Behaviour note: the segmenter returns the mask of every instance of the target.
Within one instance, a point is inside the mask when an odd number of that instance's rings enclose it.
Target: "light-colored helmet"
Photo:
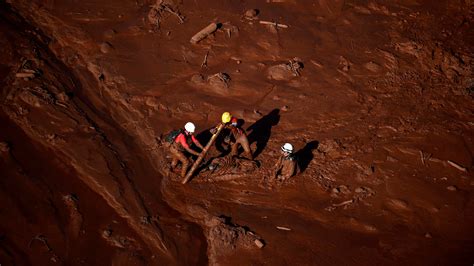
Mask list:
[[[284,152],[291,153],[293,152],[293,148],[292,144],[288,143],[285,143],[281,148],[282,151]]]
[[[195,125],[191,122],[187,122],[189,123],[186,123],[184,127],[186,131],[191,132],[189,133],[194,133],[195,131]]]
[[[228,112],[224,112],[222,115],[221,119],[223,123],[226,123],[230,122],[232,117],[230,113]]]

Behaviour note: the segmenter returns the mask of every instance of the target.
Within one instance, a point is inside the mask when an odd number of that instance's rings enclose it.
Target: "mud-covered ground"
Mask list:
[[[233,1],[186,0],[138,1],[39,1],[9,0],[0,2],[0,265],[407,265],[472,265],[474,261],[474,181],[473,177],[474,127],[474,25],[474,2],[467,0],[448,1],[406,0],[383,1],[301,0]],[[202,143],[209,139],[208,129],[216,125],[225,110],[243,120],[260,168],[218,175],[203,171],[184,186],[176,174],[168,171],[169,156],[161,141],[163,134],[194,121]],[[282,183],[269,177],[282,143],[291,142],[297,149],[299,174]],[[190,41],[192,36],[214,21],[219,29],[194,45]],[[205,161],[220,154],[214,147]]]

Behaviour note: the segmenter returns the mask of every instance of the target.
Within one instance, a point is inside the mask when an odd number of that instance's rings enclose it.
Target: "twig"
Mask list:
[[[177,12],[171,9],[169,6],[165,5],[162,4],[162,5],[164,8],[164,10],[169,12],[175,15],[179,19],[181,24],[184,23],[184,19],[182,15],[181,15]]]
[[[206,67],[207,67],[207,61],[209,53],[209,50],[208,50],[201,65],[201,68]]]
[[[352,199],[350,200],[349,200],[336,204],[332,204],[333,207],[338,207],[350,204],[354,202],[354,200]]]
[[[467,172],[467,169],[464,167],[463,167],[460,165],[450,160],[449,160],[446,162],[455,168],[463,172]]]
[[[286,227],[278,226],[276,226],[277,229],[287,231],[291,231],[291,229]]]
[[[277,22],[263,21],[262,20],[258,22],[261,24],[270,25],[282,28],[286,28],[290,27],[288,25],[276,23]]]
[[[422,164],[425,165],[425,163],[423,151],[419,150],[421,151],[419,151]]]

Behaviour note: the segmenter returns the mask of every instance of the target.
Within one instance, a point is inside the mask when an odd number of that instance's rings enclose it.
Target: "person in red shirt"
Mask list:
[[[198,148],[203,149],[203,147],[199,141],[198,141],[194,135],[195,129],[195,125],[189,121],[185,126],[185,130],[183,132],[179,133],[170,147],[170,151],[172,156],[171,169],[174,169],[180,161],[182,165],[181,173],[181,177],[185,177],[187,170],[190,165],[190,161],[185,154],[185,151],[194,155],[199,156],[199,153],[190,148],[191,142],[195,144]]]

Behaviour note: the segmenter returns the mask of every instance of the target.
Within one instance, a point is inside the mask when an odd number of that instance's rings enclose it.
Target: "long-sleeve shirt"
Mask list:
[[[176,137],[175,142],[176,143],[178,143],[182,145],[185,149],[189,149],[190,148],[185,133],[181,133]],[[199,146],[201,146],[200,142],[196,139],[194,135],[191,135],[191,138],[192,142]]]

